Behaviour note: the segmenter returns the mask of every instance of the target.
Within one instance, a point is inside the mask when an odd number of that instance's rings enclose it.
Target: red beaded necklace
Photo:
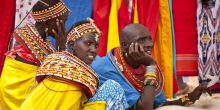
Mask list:
[[[125,77],[132,85],[137,91],[142,92],[142,91],[144,87],[143,83],[144,79],[143,74],[144,76],[145,71],[144,66],[140,66],[138,69],[141,70],[137,72],[137,71],[134,70],[138,70],[136,69],[134,69],[127,64],[123,56],[122,52],[120,48],[116,48],[114,51],[114,54],[116,58],[117,63],[121,64],[123,68],[123,71],[121,71],[122,73]]]

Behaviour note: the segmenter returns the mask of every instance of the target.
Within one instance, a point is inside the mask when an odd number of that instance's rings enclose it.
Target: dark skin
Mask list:
[[[39,33],[44,40],[49,36],[51,36],[55,37],[56,41],[56,50],[57,48],[57,51],[59,46],[59,51],[65,50],[66,36],[65,27],[65,23],[67,19],[68,13],[64,13],[64,14],[56,18],[48,20],[49,21],[41,22],[37,22],[35,25],[36,28]]]
[[[68,12],[56,18],[48,20],[44,22],[36,22],[35,26],[37,30],[41,36],[44,41],[48,36],[54,36],[56,40],[56,50],[59,51],[65,50],[66,38],[65,27],[65,23],[67,19]],[[17,54],[16,56],[16,60],[26,63],[33,65],[36,65],[36,63],[28,61],[27,61],[19,56]]]
[[[71,53],[83,61],[87,64],[91,64],[92,62],[95,58],[97,54],[98,50],[99,41],[100,40],[96,39],[97,34],[93,33],[87,33],[85,34],[74,42],[72,41],[71,40],[68,44],[71,49]]]
[[[152,39],[150,33],[143,25],[139,24],[131,24],[129,25],[128,25],[121,31],[120,36],[120,40],[121,46],[123,53],[125,59],[128,64],[134,68],[138,68],[139,66],[143,64],[147,66],[154,65],[155,65],[155,62],[151,55],[153,44]],[[149,86],[145,86],[140,98],[139,99],[137,102],[136,110],[153,110],[154,106],[154,93],[155,87],[151,86],[147,85]],[[199,99],[200,95],[201,97],[202,92],[206,92],[210,93],[209,89],[203,84],[204,85],[199,85],[194,91],[188,94],[189,98],[192,102],[194,102]],[[181,101],[180,99],[172,101],[168,101],[163,105],[184,105]]]

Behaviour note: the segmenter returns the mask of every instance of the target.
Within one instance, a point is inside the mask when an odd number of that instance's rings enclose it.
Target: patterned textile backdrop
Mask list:
[[[220,0],[209,0],[208,4],[205,8],[205,6],[201,4],[200,0],[198,0],[197,17],[198,40],[198,49],[199,57],[198,61],[199,73],[200,78],[199,76],[200,81],[203,80],[207,80],[212,77],[215,76],[217,77],[218,83],[220,83],[219,77],[220,71]]]
[[[14,24],[15,29],[21,27],[22,27],[26,24],[29,23],[33,23],[34,25],[35,21],[29,12],[30,12],[33,6],[38,0],[16,0],[16,5],[15,20],[15,26]],[[11,44],[11,48],[9,49],[12,49],[15,43],[15,39],[13,38],[11,42],[12,42]]]
[[[28,14],[31,9],[33,6],[38,0],[16,0],[16,11],[15,22],[15,26],[16,28],[19,24],[19,27],[23,27],[26,23],[35,23],[33,17],[32,18],[31,14]],[[21,22],[24,18],[24,20],[21,24]]]

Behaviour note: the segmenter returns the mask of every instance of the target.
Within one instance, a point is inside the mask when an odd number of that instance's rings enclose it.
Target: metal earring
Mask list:
[[[125,54],[126,58],[128,55],[126,51]]]

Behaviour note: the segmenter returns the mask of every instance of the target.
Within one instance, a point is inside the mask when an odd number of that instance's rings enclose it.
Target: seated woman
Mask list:
[[[95,72],[88,66],[95,58],[97,51],[99,40],[100,31],[96,27],[92,20],[88,21],[82,21],[75,24],[72,28],[67,35],[67,40],[68,52],[66,51],[55,53],[48,56],[44,61],[40,67],[37,73],[37,80],[41,82],[34,91],[25,101],[22,105],[20,109],[25,110],[31,109],[36,110],[40,109],[43,110],[105,110],[123,110],[127,109],[128,105],[126,101],[123,89],[121,88],[119,84],[112,80],[107,81],[99,88],[99,79]],[[91,99],[88,101],[89,97]]]
[[[33,7],[31,14],[34,18],[36,22],[34,25],[30,24],[27,24],[23,27],[16,29],[13,34],[13,38],[15,38],[15,46],[11,49],[6,56],[2,73],[1,77],[1,81],[0,94],[2,97],[0,102],[3,110],[16,110],[20,108],[20,106],[26,98],[32,91],[36,85],[35,78],[37,71],[39,66],[47,55],[56,51],[60,50],[65,49],[65,42],[61,39],[66,39],[64,26],[68,15],[69,11],[65,4],[59,0],[39,0]],[[48,42],[47,37],[52,36],[56,38],[56,49]]]

